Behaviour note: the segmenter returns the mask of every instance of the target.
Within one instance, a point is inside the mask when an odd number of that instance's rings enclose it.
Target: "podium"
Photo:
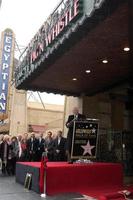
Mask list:
[[[91,159],[96,158],[97,152],[98,134],[99,121],[98,119],[92,120],[94,119],[87,119],[89,120],[81,121],[76,121],[75,119],[73,126],[73,135],[72,142],[71,155],[71,159]]]

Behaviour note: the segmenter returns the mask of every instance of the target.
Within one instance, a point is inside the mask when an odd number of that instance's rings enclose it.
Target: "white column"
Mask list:
[[[27,132],[27,95],[26,91],[21,90],[17,90],[14,88],[13,87],[12,98],[11,104],[10,119],[10,134],[13,135],[23,134],[23,133]]]

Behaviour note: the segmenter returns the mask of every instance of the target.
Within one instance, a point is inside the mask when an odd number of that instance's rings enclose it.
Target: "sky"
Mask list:
[[[2,3],[0,11],[0,31],[2,31],[6,28],[11,28],[14,32],[16,36],[16,40],[19,45],[22,45],[27,46],[27,45],[32,38],[36,33],[43,23],[48,17],[49,16],[60,1],[61,0],[2,0]]]
[[[13,30],[15,34],[16,41],[22,53],[24,47],[26,47],[30,41],[34,36],[37,32],[38,30],[44,22],[53,11],[56,7],[60,1],[61,0],[2,0],[2,4],[0,10],[0,32],[4,31],[7,27]],[[63,105],[64,103],[64,96],[58,95],[49,94],[49,95],[45,93],[41,95],[44,102],[45,103],[59,104]],[[18,57],[20,55],[18,51],[14,54]],[[35,94],[35,95],[39,102],[38,95]],[[30,98],[30,100],[35,100],[34,98]],[[54,97],[54,102],[53,100]]]

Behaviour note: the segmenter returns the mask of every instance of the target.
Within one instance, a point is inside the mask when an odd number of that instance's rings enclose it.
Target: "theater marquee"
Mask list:
[[[49,26],[46,31],[46,36],[45,40],[46,42],[46,46],[47,46],[52,43],[52,41],[58,37],[61,32],[65,30],[65,29],[79,14],[83,12],[83,8],[81,4],[82,4],[82,0],[71,0],[73,1],[68,1],[68,6],[66,3],[66,9],[65,6],[63,10],[60,10],[60,14],[57,9],[57,13],[54,13],[56,14],[50,18],[52,19],[49,21],[53,22],[55,20],[53,19],[52,18],[55,18],[56,15],[57,20],[56,18],[55,23],[56,24],[49,23]]]
[[[58,49],[63,46],[67,40],[75,32],[82,26],[86,19],[90,17],[95,10],[95,9],[100,8],[99,7],[104,0],[63,0],[57,7],[44,23],[38,31],[37,33],[32,39],[28,46],[25,50],[21,56],[21,61],[19,66],[15,74],[15,79],[16,87],[17,87],[26,79],[43,63],[48,59],[51,54],[52,54]]]

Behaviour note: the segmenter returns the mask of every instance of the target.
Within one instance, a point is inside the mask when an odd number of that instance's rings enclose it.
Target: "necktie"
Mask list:
[[[76,121],[78,119],[78,115],[75,115],[74,118]]]
[[[19,159],[21,157],[22,151],[21,145],[20,141],[18,142],[19,148]]]
[[[34,146],[33,141],[33,137],[31,140],[31,151],[33,151],[33,144]]]
[[[60,138],[58,138],[58,146],[60,143]]]

